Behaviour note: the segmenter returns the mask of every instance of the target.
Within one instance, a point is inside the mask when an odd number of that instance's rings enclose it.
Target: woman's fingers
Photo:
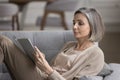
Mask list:
[[[35,45],[35,52],[40,56],[38,57],[44,58],[46,56],[44,55],[43,54]]]
[[[45,59],[43,55],[37,47],[35,45],[34,49],[35,47],[35,58],[36,62],[40,62],[40,63],[44,62],[44,58]]]

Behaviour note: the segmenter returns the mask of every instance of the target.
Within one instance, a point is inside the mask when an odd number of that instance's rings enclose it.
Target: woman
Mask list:
[[[73,24],[73,29],[74,35],[77,41],[73,42],[69,42],[66,44],[65,45],[58,55],[53,59],[50,66],[46,60],[45,57],[41,51],[36,47],[35,48],[35,56],[34,54],[35,60],[35,65],[24,55],[20,53],[22,53],[12,42],[12,41],[7,38],[3,36],[0,37],[0,54],[3,56],[1,57],[5,56],[5,62],[11,71],[11,72],[14,76],[16,80],[74,80],[78,79],[83,76],[90,76],[97,75],[102,69],[104,65],[104,55],[101,49],[96,45],[95,46],[95,42],[99,42],[102,38],[104,34],[104,26],[101,17],[97,11],[95,9],[91,8],[80,8],[74,13]],[[18,59],[21,58],[23,59]]]

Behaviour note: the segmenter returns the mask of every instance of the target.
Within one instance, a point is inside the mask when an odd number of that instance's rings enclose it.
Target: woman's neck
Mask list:
[[[78,42],[75,49],[78,50],[82,51],[88,48],[93,45],[93,42],[88,40],[78,40]]]

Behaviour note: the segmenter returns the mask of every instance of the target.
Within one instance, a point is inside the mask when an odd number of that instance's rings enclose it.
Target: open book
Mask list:
[[[34,55],[33,57],[34,52],[34,48],[30,40],[31,39],[25,38],[18,38],[20,39],[15,39],[17,43],[16,45],[23,51],[24,51],[24,52],[34,63]]]

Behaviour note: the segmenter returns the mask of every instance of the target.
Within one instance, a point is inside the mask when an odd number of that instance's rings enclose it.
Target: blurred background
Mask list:
[[[101,42],[100,41],[100,46],[103,50],[105,53],[105,55],[108,55],[111,57],[116,57],[116,61],[118,61],[120,58],[120,0],[57,0],[62,2],[50,3],[52,5],[47,7],[46,8],[47,0],[0,0],[0,30],[3,31],[7,30],[14,31],[12,30],[18,31],[16,30],[23,31],[39,31],[43,30],[41,26],[44,26],[44,30],[61,30],[59,31],[66,30],[71,30],[72,28],[72,23],[74,11],[81,7],[93,7],[97,9],[100,12],[106,27],[106,31],[105,36]],[[46,10],[46,9],[50,12],[51,10],[52,14],[51,12],[46,18],[45,15],[45,10],[47,15],[48,14]],[[9,3],[14,3],[15,5],[13,6],[9,6],[9,8],[7,8]],[[7,5],[7,6],[4,10],[2,6],[4,6],[3,4]],[[12,15],[12,21],[10,21],[11,18],[6,15]],[[16,12],[15,13],[14,18],[12,11]],[[18,10],[17,11],[17,7],[14,6],[17,5],[18,6]],[[4,14],[6,13],[12,13],[10,14]],[[65,22],[61,22],[62,19]],[[16,27],[13,27],[14,24],[15,24]],[[16,25],[15,23],[12,22],[16,21]],[[61,13],[64,12],[64,15]],[[110,54],[115,54],[113,55],[109,55]],[[112,60],[108,60],[106,61],[110,61]],[[5,12],[5,13],[2,12],[6,11]],[[12,26],[12,27],[9,26],[13,25]],[[65,27],[66,25],[67,27],[67,28]],[[6,16],[8,17],[5,17]],[[47,20],[44,20],[45,19]]]
[[[118,31],[119,33],[120,29],[120,26],[119,28],[120,22],[120,0],[78,0],[78,4],[73,4],[76,6],[73,6],[75,8],[71,10],[63,10],[65,14],[65,21],[69,29],[72,29],[72,23],[73,15],[74,11],[81,7],[94,7],[98,9],[102,16],[102,17],[107,29],[105,30],[110,31],[116,31],[114,32]],[[19,24],[21,28],[21,30],[38,30],[40,29],[40,25],[42,17],[43,17],[45,8],[47,1],[48,0],[0,0],[1,5],[2,4],[7,3],[14,3],[18,5],[19,7]],[[64,29],[61,24],[60,17],[58,14],[49,14],[49,16],[48,16],[46,21],[45,30],[53,30],[55,29],[64,30]],[[59,5],[63,8],[62,6],[66,7],[65,1],[63,0],[60,0],[64,2],[62,4],[61,2],[54,6],[59,6]],[[68,4],[70,0],[66,0],[67,3],[68,1]],[[52,6],[55,8],[59,8],[58,9],[60,8]],[[68,7],[72,8],[72,6],[70,6]],[[69,5],[71,5],[70,3]]]

